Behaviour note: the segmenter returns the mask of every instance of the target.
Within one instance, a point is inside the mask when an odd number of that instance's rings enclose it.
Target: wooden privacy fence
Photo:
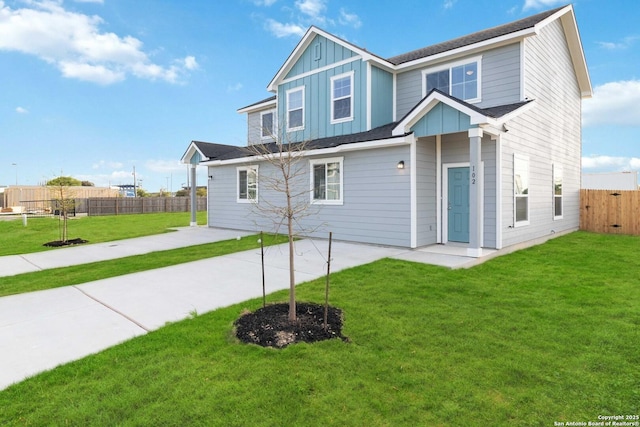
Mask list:
[[[640,235],[640,191],[591,190],[582,189],[580,195],[580,230],[603,233],[637,235]]]
[[[128,198],[91,198],[87,199],[87,215],[92,216],[113,215],[146,213],[173,212],[189,212],[191,209],[191,202],[190,197],[132,197]],[[202,211],[206,210],[206,197],[198,197],[196,201],[198,211]]]

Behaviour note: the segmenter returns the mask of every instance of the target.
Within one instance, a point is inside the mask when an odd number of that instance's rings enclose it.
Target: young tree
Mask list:
[[[58,180],[56,185],[50,185],[53,189],[53,201],[55,201],[55,207],[59,214],[59,222],[61,222],[60,231],[60,241],[63,243],[67,243],[68,239],[68,215],[75,207],[75,200],[73,197],[73,193],[69,187],[65,180]],[[53,182],[53,180],[48,182]]]
[[[301,162],[308,147],[308,142],[292,143],[283,143],[276,134],[272,134],[273,143],[251,145],[247,147],[248,154],[256,156],[256,160],[271,166],[275,173],[264,173],[264,167],[258,171],[249,169],[246,176],[247,180],[248,197],[251,201],[258,202],[258,192],[254,189],[251,195],[251,182],[255,183],[259,182],[260,187],[280,194],[284,198],[276,199],[264,197],[259,198],[259,203],[252,204],[259,213],[271,219],[277,230],[281,225],[286,224],[288,239],[289,263],[289,312],[288,317],[290,321],[296,321],[295,276],[295,239],[298,234],[297,225],[302,217],[309,215],[310,204],[309,187],[304,185],[308,171]]]

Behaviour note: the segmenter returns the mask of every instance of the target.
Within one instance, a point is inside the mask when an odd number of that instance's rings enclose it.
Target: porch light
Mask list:
[[[403,160],[402,160],[397,163],[397,169],[404,169],[404,167],[405,165]]]

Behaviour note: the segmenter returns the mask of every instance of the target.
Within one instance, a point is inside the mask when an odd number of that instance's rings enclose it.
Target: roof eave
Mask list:
[[[191,164],[190,160],[191,158],[196,152],[200,154],[203,160],[206,159],[208,160],[208,157],[204,155],[204,154],[199,148],[196,143],[196,141],[191,141],[187,149],[183,155],[180,161],[181,163],[186,164]]]
[[[235,111],[240,114],[247,113],[266,109],[270,107],[275,107],[277,104],[277,99],[273,99],[273,100],[256,104],[241,108]]]
[[[398,71],[407,71],[408,69],[422,67],[427,63],[448,60],[459,56],[468,55],[477,51],[483,51],[489,48],[494,48],[520,41],[527,37],[533,36],[537,33],[534,27],[525,29],[511,33],[502,36],[496,37],[443,52],[400,64],[394,67]]]

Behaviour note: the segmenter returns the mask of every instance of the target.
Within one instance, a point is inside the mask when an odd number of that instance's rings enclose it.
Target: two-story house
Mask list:
[[[303,186],[313,212],[297,222],[309,235],[325,237],[330,230],[340,240],[415,248],[440,243],[459,242],[467,245],[468,256],[480,256],[483,248],[501,248],[578,229],[579,221],[579,198],[581,163],[581,103],[592,91],[573,8],[568,5],[493,28],[389,58],[384,59],[316,27],[310,28],[266,87],[274,96],[237,110],[248,117],[248,146],[273,147],[278,143],[305,144]],[[276,198],[260,179],[272,173],[274,168],[246,147],[192,141],[181,161],[192,165],[192,177],[198,164],[208,168],[208,222],[210,226],[246,230],[269,230],[270,223],[255,212],[256,206]]]

